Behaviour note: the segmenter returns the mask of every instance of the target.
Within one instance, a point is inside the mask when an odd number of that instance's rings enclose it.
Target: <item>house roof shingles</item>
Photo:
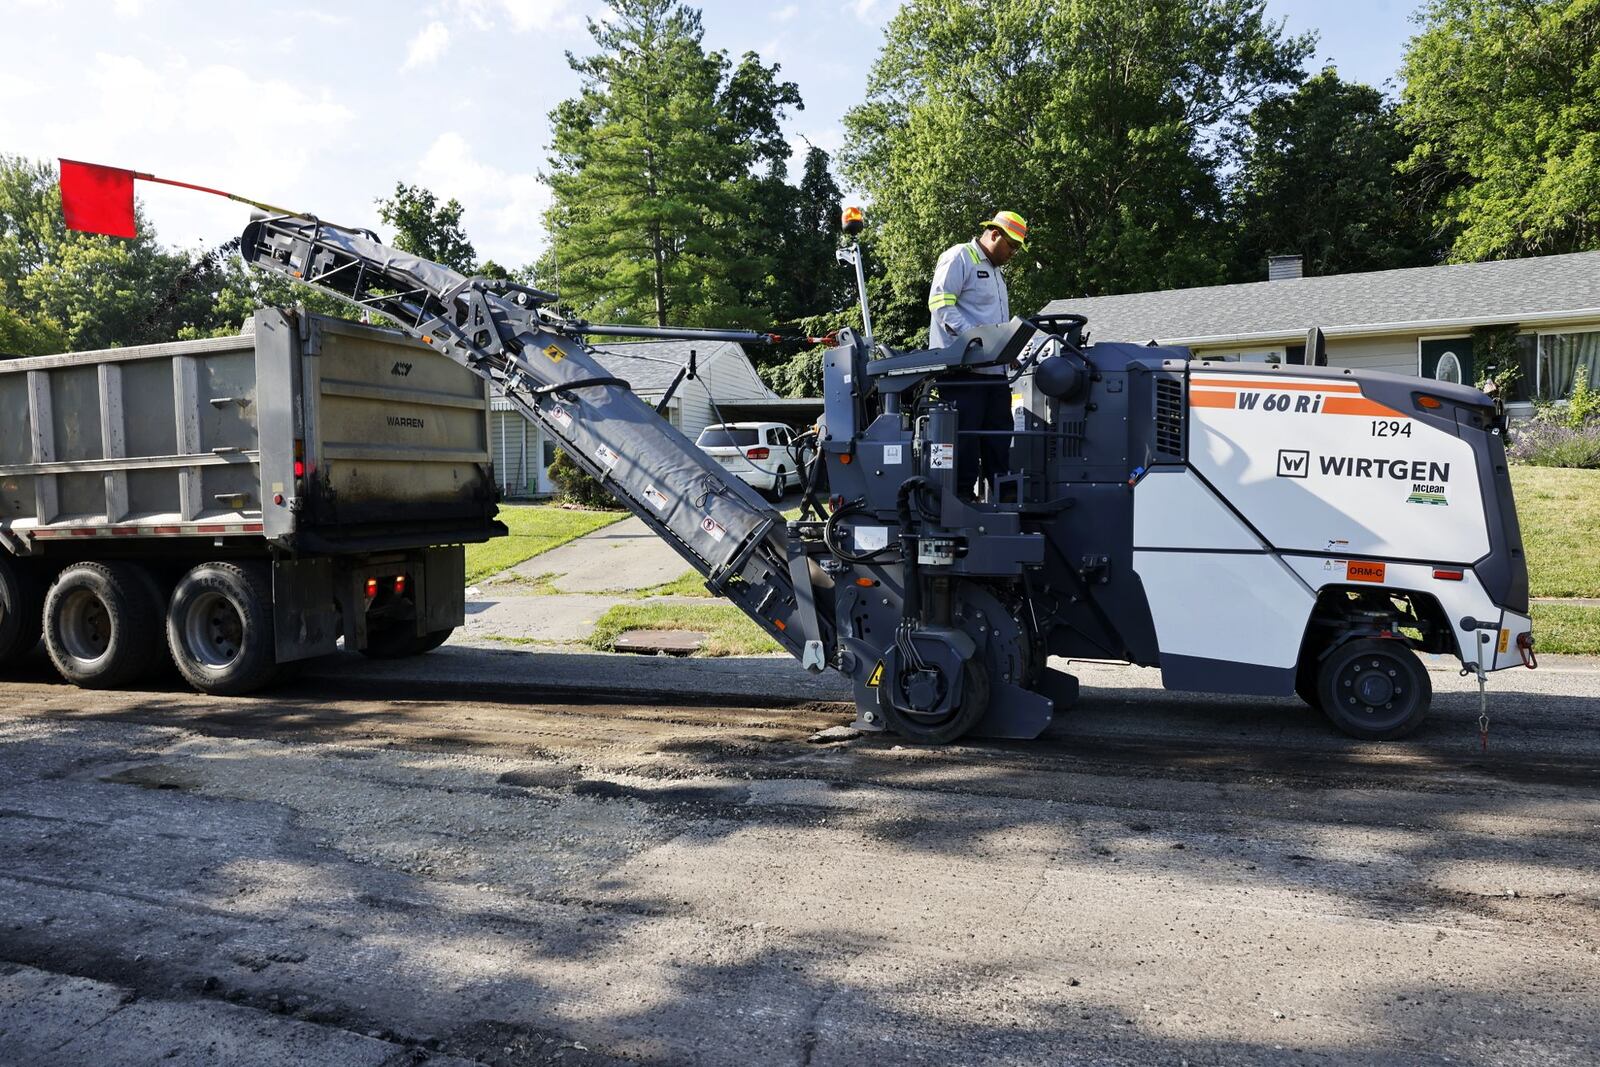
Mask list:
[[[1511,323],[1527,317],[1600,309],[1600,251],[1526,259],[1393,270],[1053,301],[1044,308],[1046,313],[1075,312],[1089,316],[1088,328],[1095,340],[1192,342],[1201,339],[1303,335],[1312,325],[1333,330],[1394,325],[1399,333],[1405,326],[1496,319]]]

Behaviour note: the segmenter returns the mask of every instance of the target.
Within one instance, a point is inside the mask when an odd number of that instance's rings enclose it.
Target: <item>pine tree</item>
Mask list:
[[[593,318],[642,323],[719,325],[766,320],[771,309],[751,304],[761,294],[760,254],[741,246],[741,231],[751,212],[750,169],[759,160],[773,156],[778,133],[772,110],[799,99],[792,86],[775,85],[747,62],[730,81],[726,56],[704,51],[700,13],[674,0],[611,0],[612,18],[588,23],[598,54],[568,61],[583,80],[582,92],[552,111],[553,140],[549,180],[555,200],[546,217],[559,265],[562,299]],[[729,115],[733,103],[744,113]]]

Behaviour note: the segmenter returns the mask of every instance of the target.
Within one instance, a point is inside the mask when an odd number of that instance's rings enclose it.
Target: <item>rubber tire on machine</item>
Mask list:
[[[159,662],[160,607],[152,595],[155,583],[137,565],[124,562],[104,563],[86,562],[70,565],[59,574],[48,591],[43,608],[45,644],[53,664],[64,679],[82,688],[109,689],[129,684]]]
[[[447,627],[419,636],[415,634],[411,619],[374,627],[369,624],[367,646],[361,650],[362,654],[375,660],[390,660],[410,657],[428,652],[443,644],[453,633],[455,627]]]
[[[1432,690],[1428,673],[1411,647],[1396,639],[1356,639],[1337,648],[1324,659],[1317,675],[1317,705],[1342,732],[1363,740],[1396,740],[1413,732],[1425,718],[1431,704]]]
[[[37,645],[42,635],[43,589],[35,570],[4,556],[0,556],[0,668],[7,667],[25,658]]]
[[[887,686],[881,686],[879,704],[889,729],[906,741],[917,744],[941,745],[950,743],[967,733],[981,720],[988,710],[991,690],[987,666],[979,660],[967,661],[965,672],[966,688],[961,704],[946,718],[932,722],[899,709],[884,695]]]
[[[241,695],[268,685],[277,673],[271,586],[263,566],[210,561],[191,568],[178,583],[169,602],[166,619],[167,644],[173,660],[185,680],[196,689],[213,695]]]

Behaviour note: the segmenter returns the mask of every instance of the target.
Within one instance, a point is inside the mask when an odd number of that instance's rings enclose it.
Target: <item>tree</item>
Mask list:
[[[1418,142],[1404,169],[1438,197],[1437,223],[1456,231],[1449,259],[1461,262],[1600,249],[1600,0],[1433,0],[1418,17],[1422,31],[1412,40],[1402,66],[1405,83],[1400,106],[1401,126]]]
[[[853,145],[844,158],[845,174],[869,194],[877,221],[873,253],[884,262],[886,307],[875,318],[881,335],[909,340],[925,334],[928,275],[941,250],[975,233],[979,222],[1005,207],[1030,219],[1030,246],[1008,272],[1014,309],[1027,310],[1056,297],[1195,285],[1223,280],[1227,263],[1219,180],[1229,142],[1225,134],[1264,98],[1302,80],[1298,67],[1311,48],[1311,36],[1289,37],[1264,15],[1264,0],[986,0],[965,4],[910,0],[893,19],[869,81],[867,100],[845,116]]]
[[[1268,255],[1301,254],[1308,276],[1426,265],[1440,261],[1444,248],[1416,182],[1396,170],[1412,151],[1412,142],[1399,130],[1393,107],[1376,88],[1342,81],[1335,70],[1327,67],[1292,94],[1266,99],[1249,114],[1238,148],[1243,162],[1231,190],[1230,205],[1237,232],[1237,281],[1264,280]]]
[[[555,198],[546,218],[560,266],[562,297],[592,317],[626,322],[722,325],[766,320],[771,311],[759,302],[768,284],[765,249],[745,247],[752,204],[752,168],[764,160],[773,176],[781,142],[778,125],[782,108],[799,102],[797,89],[749,54],[730,77],[727,56],[703,50],[700,13],[674,0],[611,0],[611,18],[588,23],[598,54],[567,59],[583,80],[580,96],[562,102],[552,113],[553,141],[548,178]]]
[[[466,275],[476,273],[476,251],[462,228],[463,206],[453,198],[440,205],[434,193],[425,188],[397,182],[394,196],[376,201],[381,219],[396,230],[393,246]]]
[[[59,186],[53,164],[0,156],[0,306],[0,351],[16,354],[112,347],[169,340],[187,332],[211,332],[217,328],[216,295],[225,273],[220,253],[191,255],[160,248],[141,210],[137,211],[137,237],[128,240],[67,231],[61,213]]]

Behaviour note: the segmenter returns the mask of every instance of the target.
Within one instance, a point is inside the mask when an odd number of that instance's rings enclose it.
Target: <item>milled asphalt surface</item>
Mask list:
[[[312,664],[270,694],[225,700],[189,693],[170,675],[132,692],[92,693],[60,684],[41,655],[0,683],[0,1065],[327,1064],[751,1065],[1092,1064],[1595,1064],[1600,1054],[1600,659],[1542,656],[1540,669],[1491,675],[1489,747],[1479,744],[1477,686],[1442,659],[1430,663],[1435,709],[1413,738],[1380,746],[1343,739],[1299,701],[1167,693],[1153,669],[1055,661],[1082,678],[1084,698],[1036,742],[972,742],[932,750],[837,730],[852,718],[840,676],[807,674],[790,658],[687,659],[596,654],[569,643],[511,646],[474,637],[470,628],[430,655],[384,664],[345,654]],[[520,596],[506,589],[474,598],[558,635],[544,616],[597,612],[610,596]]]

